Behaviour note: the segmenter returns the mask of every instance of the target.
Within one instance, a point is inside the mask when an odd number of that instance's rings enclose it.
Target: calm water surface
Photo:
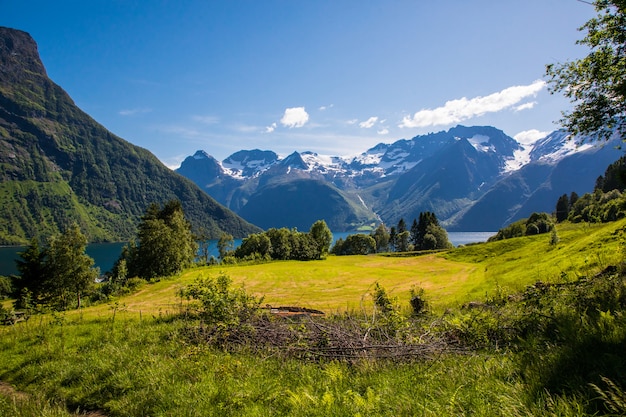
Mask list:
[[[125,243],[95,243],[87,246],[86,253],[94,259],[95,265],[100,268],[101,272],[106,272],[110,270],[115,262],[118,258]],[[15,262],[19,257],[18,253],[24,251],[26,247],[0,247],[0,275],[7,276],[18,273]],[[465,244],[485,241],[497,232],[449,232],[448,235],[450,240],[453,245],[457,246]],[[209,241],[209,253],[217,258],[218,253],[217,248],[217,240]],[[333,233],[334,240],[345,237],[356,232]],[[235,246],[240,244],[242,240],[235,240]]]

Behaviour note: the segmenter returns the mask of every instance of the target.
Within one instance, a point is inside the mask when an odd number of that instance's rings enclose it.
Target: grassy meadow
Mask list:
[[[549,283],[571,282],[622,262],[626,220],[600,225],[558,225],[559,242],[553,245],[549,234],[467,246],[440,253],[409,257],[372,255],[336,257],[310,262],[286,261],[252,265],[201,267],[141,287],[136,293],[77,311],[34,316],[28,321],[0,328],[0,379],[20,391],[0,390],[0,416],[63,416],[95,411],[106,416],[471,416],[577,416],[598,413],[577,384],[549,390],[546,380],[528,370],[538,366],[513,347],[501,346],[459,350],[413,360],[308,361],[267,353],[223,349],[188,338],[189,330],[199,323],[180,314],[188,302],[177,296],[177,290],[201,277],[225,274],[251,294],[264,297],[263,304],[308,307],[339,314],[367,315],[373,305],[371,293],[378,282],[408,316],[411,287],[422,288],[432,313],[415,326],[422,331],[441,326],[452,328],[487,319],[483,313],[452,313],[464,311],[461,306],[471,301],[483,302],[497,294],[513,294],[538,281]],[[623,346],[623,335],[607,325],[611,332],[602,335],[602,346]],[[618,404],[624,391],[609,385],[605,389]],[[606,323],[621,322],[623,317],[608,312],[602,317]],[[554,355],[532,359],[547,364],[557,361]]]

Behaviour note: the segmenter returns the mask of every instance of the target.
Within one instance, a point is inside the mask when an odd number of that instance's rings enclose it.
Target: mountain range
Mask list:
[[[409,222],[424,211],[434,212],[447,231],[494,231],[534,212],[552,212],[559,196],[573,192],[580,194],[592,191],[597,177],[603,174],[607,166],[622,155],[619,139],[600,143],[588,138],[573,138],[563,130],[557,130],[531,145],[523,145],[497,128],[489,126],[457,126],[448,130],[380,144],[353,156],[331,156],[299,151],[283,157],[270,150],[240,150],[220,162],[201,149],[184,160],[177,172],[193,181],[215,199],[249,221],[263,228],[276,227],[308,228],[316,219],[325,219],[333,231],[347,231],[371,226],[380,221],[392,226],[402,218]]]
[[[152,202],[161,205],[172,199],[180,200],[194,231],[208,237],[218,238],[224,232],[239,238],[260,230],[214,200],[191,181],[171,171],[147,150],[136,146],[114,135],[77,107],[65,91],[49,79],[39,56],[36,43],[28,33],[0,26],[0,168],[0,244],[25,244],[32,238],[44,238],[58,233],[75,221],[91,241],[126,241],[133,238],[140,218]]]

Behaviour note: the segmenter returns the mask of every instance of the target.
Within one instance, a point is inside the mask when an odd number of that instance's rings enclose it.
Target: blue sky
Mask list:
[[[126,0],[52,1],[0,0],[0,25],[28,31],[36,41],[49,77],[68,92],[78,106],[115,134],[154,153],[164,163],[172,168],[200,148],[220,160],[241,149],[270,149],[284,156],[296,150],[343,156],[360,153],[376,144],[447,129],[456,125],[492,125],[525,142],[558,128],[557,121],[570,104],[561,96],[549,94],[545,81],[545,64],[577,59],[589,52],[575,42],[583,36],[577,29],[596,13],[591,5],[577,0],[359,0],[242,0]]]

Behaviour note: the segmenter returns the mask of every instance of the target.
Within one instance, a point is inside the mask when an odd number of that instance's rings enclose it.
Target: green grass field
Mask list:
[[[444,253],[412,257],[368,256],[330,257],[326,260],[309,262],[286,261],[255,265],[193,268],[180,275],[142,286],[137,293],[106,303],[64,313],[34,316],[28,321],[0,328],[0,379],[31,395],[20,396],[0,391],[0,416],[67,416],[69,411],[98,410],[108,416],[375,416],[582,416],[588,400],[575,393],[530,392],[520,372],[518,356],[506,349],[450,354],[416,362],[362,361],[355,364],[332,361],[319,363],[224,351],[182,337],[190,324],[176,316],[184,302],[176,295],[178,289],[199,277],[226,274],[250,293],[264,297],[264,304],[303,306],[332,312],[358,312],[372,305],[370,294],[376,281],[407,310],[411,287],[420,286],[436,314],[471,301],[481,301],[497,292],[512,293],[538,281],[551,282],[572,280],[583,275],[592,275],[623,260],[625,220],[603,225],[559,225],[559,243],[551,246],[549,234],[463,247]]]
[[[177,289],[192,282],[198,277],[225,274],[252,294],[264,298],[264,303],[274,306],[297,306],[319,309],[329,313],[358,310],[365,306],[376,281],[401,303],[408,304],[411,288],[415,285],[424,289],[428,300],[435,308],[442,309],[477,300],[483,300],[495,291],[517,291],[538,281],[550,282],[565,277],[575,278],[580,275],[596,272],[609,265],[618,263],[623,255],[621,232],[626,226],[626,220],[608,224],[559,226],[559,244],[550,245],[550,235],[541,235],[467,246],[449,252],[412,257],[368,256],[332,256],[320,261],[284,261],[242,266],[215,266],[190,269],[178,277],[169,278],[144,286],[138,293],[117,300],[128,314],[154,315],[178,311],[181,301],[176,295]],[[110,313],[111,304],[95,306],[84,310],[80,314],[106,316]]]

